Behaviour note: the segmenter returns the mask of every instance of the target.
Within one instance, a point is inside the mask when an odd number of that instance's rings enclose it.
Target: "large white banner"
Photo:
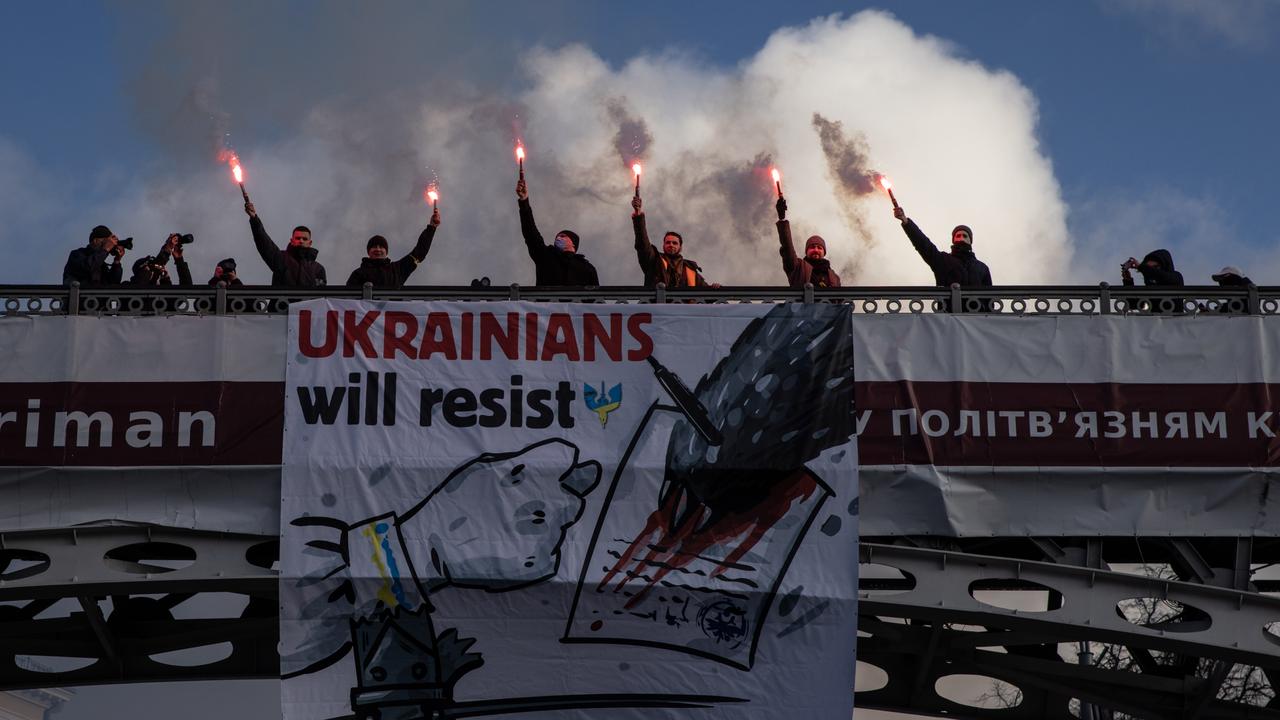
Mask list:
[[[856,624],[858,509],[854,407],[854,344],[849,309],[830,305],[607,305],[399,303],[318,300],[291,306],[287,359],[281,519],[281,646],[285,718],[436,718],[501,716],[537,718],[847,718],[851,715]]]

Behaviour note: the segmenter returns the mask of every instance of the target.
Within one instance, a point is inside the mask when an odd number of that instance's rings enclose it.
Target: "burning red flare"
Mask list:
[[[522,162],[525,157],[525,151],[522,145],[517,145],[515,152],[516,157],[518,161]]]
[[[426,192],[427,200],[434,206],[438,201],[438,192],[434,189],[428,189]]]
[[[240,164],[237,162],[232,165],[232,171],[234,179],[236,183],[243,183],[243,172]]]
[[[771,176],[775,183],[780,183],[780,172],[776,168],[771,170]]]
[[[782,197],[782,193],[780,181],[781,175],[777,168],[773,168],[771,171],[771,175],[774,182],[777,195],[780,200]]]
[[[635,175],[639,176],[642,172],[642,168],[641,164],[637,162],[632,165],[632,170]]]
[[[882,175],[879,177],[879,181],[882,187],[887,191],[891,190],[893,187],[892,183],[887,176]]]

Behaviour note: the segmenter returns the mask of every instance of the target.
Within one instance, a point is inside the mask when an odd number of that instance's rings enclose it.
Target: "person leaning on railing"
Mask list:
[[[834,287],[841,287],[841,279],[826,257],[827,246],[824,239],[817,235],[810,236],[805,242],[805,254],[802,259],[797,256],[792,238],[789,221],[785,218],[787,207],[785,199],[780,197],[775,204],[778,216],[777,227],[783,269],[788,279],[789,286],[793,288],[802,288],[807,284],[812,284],[815,288]]]

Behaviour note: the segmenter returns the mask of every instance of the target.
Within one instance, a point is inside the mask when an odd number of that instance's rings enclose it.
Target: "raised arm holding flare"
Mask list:
[[[252,202],[246,201],[244,207],[249,219],[255,245],[260,255],[272,272],[271,286],[276,287],[320,287],[327,284],[325,269],[317,260],[318,252],[312,246],[312,233],[306,226],[297,226],[293,231],[287,248],[282,250],[276,246],[267,233]]]
[[[554,245],[546,245],[536,225],[529,200],[526,183],[522,176],[518,181],[516,187],[522,235],[529,255],[535,266],[535,284],[539,286],[599,286],[597,270],[580,252],[581,244],[579,236],[571,230],[562,230],[555,236]]]
[[[632,199],[633,213],[632,217],[637,259],[644,276],[644,287],[653,288],[661,281],[668,288],[708,287],[720,287],[706,281],[698,264],[682,256],[683,238],[678,232],[668,231],[663,236],[663,247],[661,253],[649,240],[645,217],[642,207],[642,200],[638,195]]]
[[[954,283],[964,287],[989,287],[993,284],[988,266],[977,258],[972,249],[973,237],[972,231],[967,225],[957,225],[951,233],[952,245],[949,253],[941,252],[913,221],[907,217],[903,208],[895,206],[894,215],[902,224],[904,231],[919,254],[933,272],[936,285],[945,288]]]
[[[433,212],[428,225],[420,234],[416,245],[406,256],[394,262],[389,259],[389,247],[386,239],[380,235],[373,236],[367,243],[367,257],[362,259],[360,267],[353,271],[346,282],[347,286],[362,286],[366,282],[370,282],[376,288],[396,289],[404,287],[408,278],[425,259],[431,247],[436,230],[442,221],[437,207]]]
[[[827,247],[824,239],[817,235],[810,236],[805,242],[805,256],[799,259],[795,250],[789,223],[785,216],[788,203],[780,196],[775,204],[779,219],[776,224],[779,238],[782,266],[790,287],[801,288],[810,283],[815,287],[841,287],[840,277],[831,266],[826,256]]]

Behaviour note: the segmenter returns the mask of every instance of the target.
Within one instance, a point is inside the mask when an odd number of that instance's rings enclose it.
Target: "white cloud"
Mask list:
[[[797,241],[814,232],[827,238],[831,258],[850,284],[932,283],[929,271],[911,249],[882,194],[850,195],[832,175],[813,126],[814,113],[842,124],[846,136],[865,139],[870,168],[889,173],[909,214],[944,247],[953,224],[972,225],[978,254],[987,261],[998,284],[1060,282],[1071,255],[1059,187],[1037,137],[1037,100],[1014,75],[982,67],[939,38],[921,36],[887,13],[870,11],[777,30],[757,53],[732,68],[713,67],[676,51],[638,57],[612,68],[587,47],[575,45],[526,53],[524,88],[505,96],[441,82],[429,93],[418,88],[354,107],[340,98],[282,97],[306,117],[294,136],[268,146],[240,147],[252,196],[273,237],[282,242],[294,224],[310,225],[332,282],[342,282],[361,257],[369,235],[386,234],[394,252],[406,252],[430,213],[420,198],[425,179],[439,177],[444,223],[428,261],[413,279],[414,284],[459,284],[484,274],[498,282],[532,283],[533,272],[520,239],[514,192],[512,142],[517,133],[527,142],[531,199],[545,237],[566,226],[577,231],[606,284],[640,285],[631,239],[630,172],[615,147],[618,105],[646,123],[654,141],[647,151],[643,190],[651,233],[673,228],[685,234],[687,255],[705,265],[709,279],[726,284],[783,284],[774,223],[772,185],[755,160],[770,157],[781,167]],[[238,195],[224,168],[211,162],[201,171],[119,178],[117,199],[98,208],[77,208],[62,237],[78,237],[99,221],[136,238],[147,253],[175,229],[198,234],[191,255],[198,283],[221,257],[236,256],[247,282],[265,282],[270,275],[255,256]]]

